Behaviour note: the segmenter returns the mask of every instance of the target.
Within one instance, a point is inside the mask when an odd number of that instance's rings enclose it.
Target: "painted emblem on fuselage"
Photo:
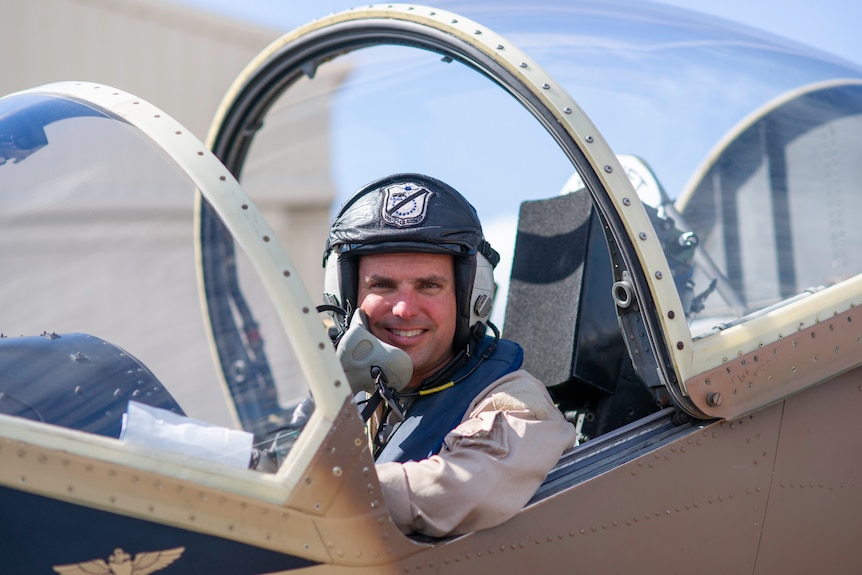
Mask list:
[[[107,560],[97,559],[80,563],[54,566],[54,571],[62,575],[147,575],[161,570],[178,560],[185,550],[184,546],[167,550],[137,553],[132,560],[132,556],[120,548],[115,549],[113,553]]]

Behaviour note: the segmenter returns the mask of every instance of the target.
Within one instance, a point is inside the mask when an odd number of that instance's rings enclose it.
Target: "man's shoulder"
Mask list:
[[[545,419],[555,414],[556,409],[543,383],[525,370],[520,369],[503,376],[484,389],[474,404],[476,409],[480,411],[494,410],[499,411],[518,411],[525,410],[533,412],[537,419]]]

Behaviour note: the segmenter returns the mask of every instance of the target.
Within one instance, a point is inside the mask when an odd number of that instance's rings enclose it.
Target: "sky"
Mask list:
[[[857,0],[818,0],[814,2],[789,2],[785,0],[664,0],[658,3],[680,7],[737,22],[803,43],[858,63],[862,63],[862,38],[860,38],[859,23],[862,18],[862,3]],[[257,23],[288,30],[330,13],[363,4],[357,0],[245,0],[241,3],[234,0],[172,0],[180,3],[202,7]],[[434,0],[422,0],[421,4],[434,5]],[[507,0],[500,0],[502,6]]]
[[[665,0],[659,3],[681,7],[741,23],[815,47],[858,63],[862,63],[862,42],[860,38],[858,22],[862,13],[862,3],[855,0],[821,0],[814,2],[790,2],[779,0]]]

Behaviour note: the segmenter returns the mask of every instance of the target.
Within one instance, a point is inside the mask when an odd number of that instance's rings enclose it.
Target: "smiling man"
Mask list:
[[[520,368],[524,354],[518,344],[501,338],[489,319],[494,293],[493,269],[500,257],[485,240],[474,208],[455,190],[439,180],[417,174],[397,174],[365,186],[346,202],[332,224],[324,258],[326,298],[347,310],[358,309],[365,313],[367,328],[376,338],[407,353],[413,365],[412,377],[400,393],[393,393],[369,422],[378,476],[393,519],[402,532],[444,536],[491,527],[511,518],[527,503],[563,451],[574,444],[575,430],[555,407],[543,384]]]
[[[456,303],[454,273],[452,255],[418,253],[414,254],[368,254],[359,260],[358,303],[369,319],[369,330],[381,340],[406,351],[413,361],[413,373],[408,389],[416,388],[426,379],[441,369],[453,356],[452,342],[455,334]]]

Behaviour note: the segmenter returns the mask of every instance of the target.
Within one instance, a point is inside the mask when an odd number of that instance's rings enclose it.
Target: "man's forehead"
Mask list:
[[[388,253],[386,254],[369,254],[361,256],[359,260],[359,273],[364,276],[371,275],[393,277],[405,276],[420,277],[450,277],[454,274],[453,257],[445,254],[417,253]]]

